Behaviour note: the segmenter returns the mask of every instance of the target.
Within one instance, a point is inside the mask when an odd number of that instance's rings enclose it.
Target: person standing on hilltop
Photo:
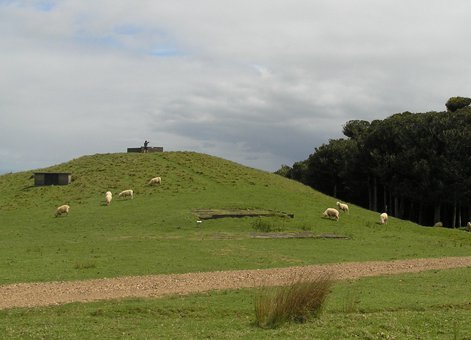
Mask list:
[[[149,142],[146,140],[145,139],[143,152],[146,153],[148,152],[148,146]]]

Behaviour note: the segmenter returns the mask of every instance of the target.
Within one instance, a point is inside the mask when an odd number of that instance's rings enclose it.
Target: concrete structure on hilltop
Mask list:
[[[33,174],[34,180],[34,184],[35,186],[58,185],[67,185],[71,183],[71,173],[62,173],[42,172],[37,172]]]
[[[136,148],[127,148],[127,152],[130,153],[143,153],[144,151],[144,147],[138,147]],[[163,152],[163,147],[147,147],[147,152],[151,153],[152,152]]]

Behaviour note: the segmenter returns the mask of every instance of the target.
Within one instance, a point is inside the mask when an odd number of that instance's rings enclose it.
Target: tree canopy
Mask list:
[[[463,97],[451,97],[446,103],[447,110],[453,112],[468,106],[471,104],[471,98]]]
[[[409,219],[425,225],[432,225],[440,220],[447,226],[459,226],[471,219],[471,109],[467,100],[455,101],[450,99],[447,105],[453,107],[447,113],[441,112],[412,113],[406,112],[395,114],[383,120],[375,120],[371,122],[360,120],[349,120],[343,127],[343,132],[346,138],[333,139],[317,148],[305,161],[295,163],[292,168],[285,166],[282,173],[286,176],[298,180],[320,191],[338,198],[381,212],[386,211],[390,215]]]

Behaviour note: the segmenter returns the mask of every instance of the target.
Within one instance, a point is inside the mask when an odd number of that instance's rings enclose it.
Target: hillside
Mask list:
[[[254,169],[242,166],[223,159],[207,155],[189,152],[168,152],[157,154],[104,154],[81,157],[65,163],[31,171],[17,173],[0,176],[0,190],[4,193],[0,200],[0,208],[7,209],[35,206],[50,206],[51,203],[62,204],[62,202],[81,205],[102,199],[102,194],[109,190],[116,194],[125,189],[132,188],[137,197],[148,199],[158,192],[161,197],[169,198],[182,194],[203,194],[209,197],[215,191],[220,194],[219,190],[227,187],[242,191],[266,188],[261,191],[298,191],[311,192],[308,188],[293,182],[284,180],[278,176]],[[34,187],[31,175],[35,172],[72,172],[72,184],[67,186]],[[163,185],[156,189],[147,185],[149,179],[156,176],[161,176],[163,180]],[[231,203],[237,204],[238,199]]]
[[[379,225],[377,214],[351,205],[349,215],[341,215],[339,223],[320,217],[325,208],[335,206],[336,200],[299,183],[276,175],[243,166],[217,157],[189,152],[167,152],[155,154],[106,154],[81,157],[40,171],[72,172],[72,184],[65,186],[33,187],[32,171],[0,175],[0,259],[1,283],[61,280],[235,269],[271,268],[321,263],[467,255],[471,249],[470,235],[461,231],[420,227],[410,222],[392,219],[387,226]],[[198,218],[194,213],[196,209],[243,210],[262,210],[294,214],[294,219],[282,216],[258,218],[251,217],[214,219],[196,223]],[[310,237],[289,239],[271,238],[254,238],[254,233],[262,231],[300,233],[307,236],[338,235],[339,239]],[[72,207],[69,216],[54,218],[55,207],[67,203]],[[123,189],[134,189],[134,200],[118,199],[117,194]],[[156,176],[162,176],[162,185],[153,187],[147,185],[148,180]],[[110,206],[104,205],[104,193],[109,190],[115,194]]]

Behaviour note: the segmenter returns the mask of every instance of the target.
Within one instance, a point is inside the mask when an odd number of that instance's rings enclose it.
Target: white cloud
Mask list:
[[[351,119],[381,119],[396,112],[442,110],[447,99],[455,95],[470,96],[471,86],[467,78],[471,47],[465,44],[471,4],[463,0],[450,4],[439,1],[362,1],[335,0],[286,2],[279,0],[241,1],[229,4],[220,0],[186,1],[122,1],[119,6],[113,1],[4,1],[0,2],[0,152],[3,169],[19,170],[49,165],[88,153],[125,151],[126,147],[140,145],[145,138],[169,150],[187,149],[209,153],[268,170],[303,159],[317,146],[331,138],[340,137],[342,124]]]

